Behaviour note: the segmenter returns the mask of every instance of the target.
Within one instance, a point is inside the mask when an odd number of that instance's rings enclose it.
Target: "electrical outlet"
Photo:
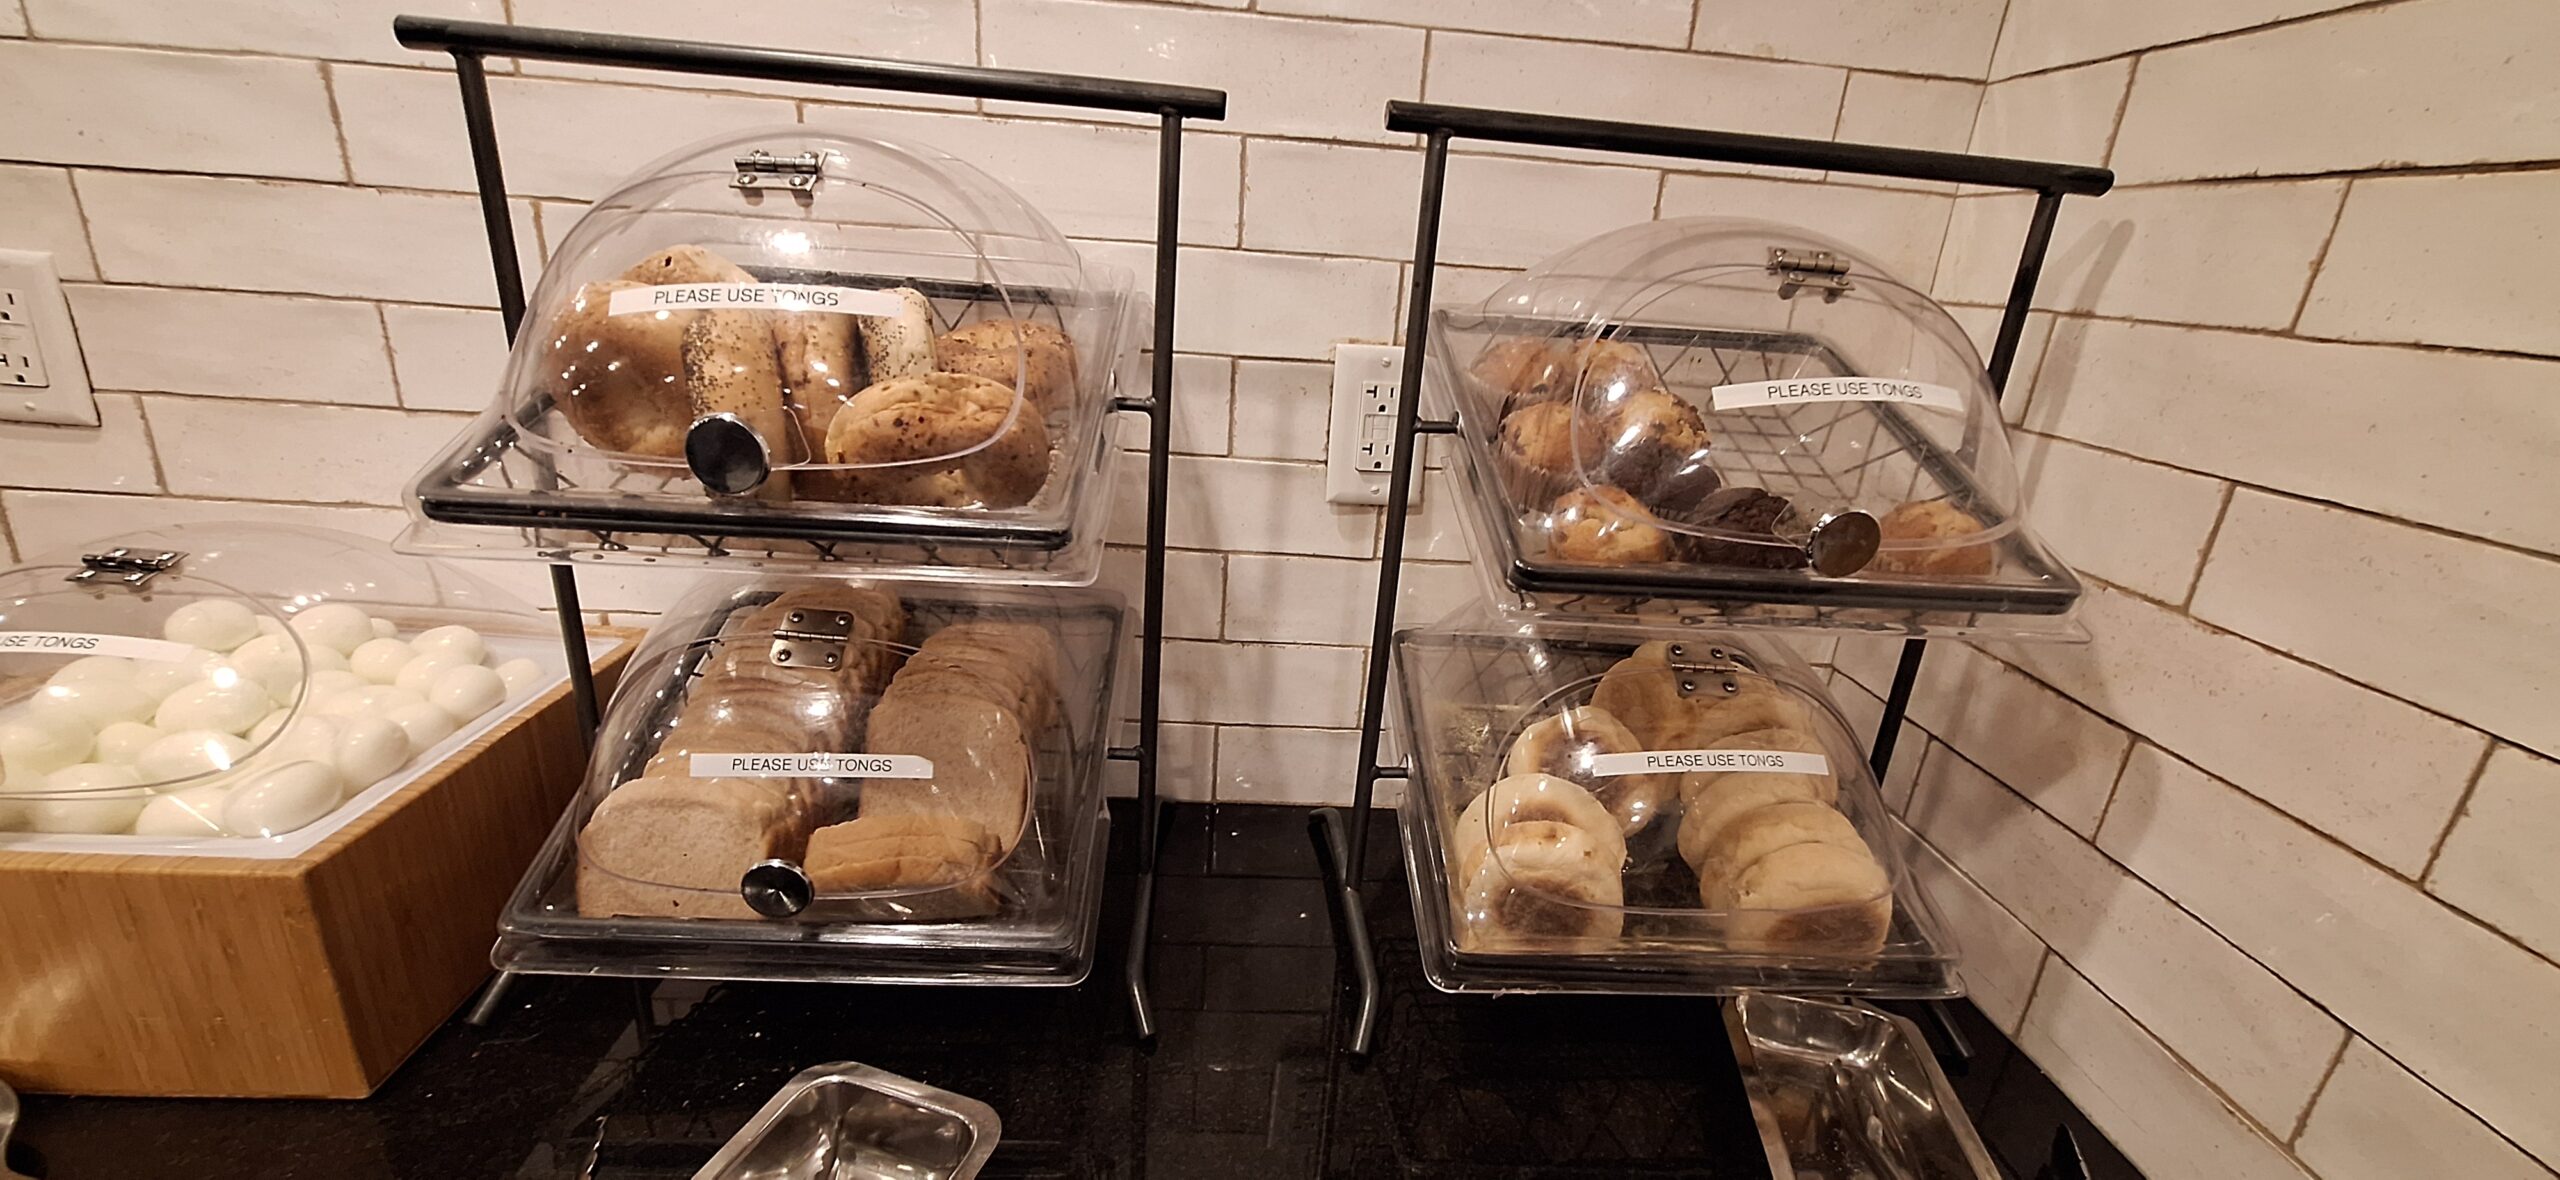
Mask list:
[[[0,420],[95,426],[100,422],[70,313],[50,253],[0,249]]]
[[[1394,454],[1396,416],[1402,403],[1403,349],[1389,346],[1340,344],[1335,347],[1331,412],[1327,456],[1327,498],[1329,503],[1384,505]],[[1412,499],[1418,501],[1421,482],[1419,470],[1412,482]]]

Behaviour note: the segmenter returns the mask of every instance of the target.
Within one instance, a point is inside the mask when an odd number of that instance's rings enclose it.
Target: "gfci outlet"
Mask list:
[[[96,426],[100,422],[69,310],[55,269],[52,254],[0,249],[0,420],[87,426]]]
[[[1404,351],[1393,346],[1340,344],[1335,346],[1327,464],[1327,498],[1330,503],[1384,505],[1394,456],[1395,425],[1404,392],[1400,386]],[[1421,479],[1417,468],[1411,487],[1411,502],[1418,502]]]

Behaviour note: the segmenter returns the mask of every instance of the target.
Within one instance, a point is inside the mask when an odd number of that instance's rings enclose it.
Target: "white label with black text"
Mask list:
[[[1831,772],[1825,755],[1807,752],[1715,749],[1647,751],[1597,755],[1592,759],[1590,773],[1598,777],[1699,771],[1725,773],[1783,773],[1823,775]]]
[[[934,776],[933,761],[922,756],[895,754],[801,753],[699,753],[691,755],[690,772],[695,778],[770,778],[785,777],[926,779]]]
[[[160,662],[175,662],[196,657],[202,650],[187,643],[120,635],[63,632],[13,631],[0,633],[0,654],[37,654],[75,656],[115,656]]]
[[[1922,405],[1961,412],[1966,408],[1963,394],[1952,388],[1923,382],[1867,377],[1833,377],[1749,382],[1715,386],[1710,392],[1712,409],[1720,411],[1746,407],[1852,401],[1877,401]]]
[[[906,306],[902,298],[891,292],[819,284],[707,282],[648,286],[615,290],[609,300],[608,315],[619,316],[667,311],[733,309],[802,312],[866,316],[893,316],[902,314]]]

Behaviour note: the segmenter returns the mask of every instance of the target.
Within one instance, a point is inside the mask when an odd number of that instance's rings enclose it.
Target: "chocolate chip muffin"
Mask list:
[[[1551,559],[1580,564],[1620,566],[1671,561],[1674,553],[1671,536],[1645,507],[1626,491],[1609,485],[1594,485],[1569,491],[1554,501],[1544,521]]]
[[[1872,562],[1872,569],[1886,573],[1929,575],[1984,576],[1992,572],[1996,560],[1995,545],[1977,538],[1986,525],[1942,498],[1905,502],[1884,515],[1878,522],[1883,543]]]

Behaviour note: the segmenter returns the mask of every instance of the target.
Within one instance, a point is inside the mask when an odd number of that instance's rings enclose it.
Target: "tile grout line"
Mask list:
[[[2362,1],[2310,13],[2116,51],[2096,57],[2041,67],[1990,80],[2002,82],[2042,76],[2105,63],[2162,49],[2179,49],[2213,42],[2238,39],[2275,29],[2310,23],[2350,13],[2418,1],[2414,0],[2360,0]]]
[[[2174,608],[2181,614],[2193,619],[2193,606],[2202,584],[2211,556],[2241,483],[2225,479],[2215,517],[2197,551],[2194,570],[2190,578],[2184,595]]]
[[[2289,1154],[2294,1154],[2301,1138],[2307,1129],[2312,1117],[2349,1050],[2358,1038],[2354,1029],[2342,1025],[2343,1036],[2288,1135],[2282,1141]]]
[[[398,371],[396,346],[392,342],[387,320],[387,310],[377,301],[373,306],[381,338],[387,369],[387,375],[393,395],[393,406],[404,411],[411,409],[407,404],[405,392]]]
[[[2331,224],[2311,262],[2302,293],[2292,316],[2284,330],[2287,335],[2299,336],[2301,324],[2325,268],[2326,261],[2335,244],[2358,177],[2349,177],[2341,187],[2337,205],[2333,213]]]
[[[341,178],[352,185],[354,179],[351,153],[341,107],[335,92],[335,65],[325,62],[316,62],[315,64],[323,89],[323,95],[341,164]]]
[[[2464,787],[2442,829],[2433,841],[2427,857],[2415,879],[2417,886],[2431,897],[2436,896],[2426,883],[2438,864],[2454,831],[2465,817],[2488,766],[2503,742],[2493,733],[2491,739],[2466,780]]]

